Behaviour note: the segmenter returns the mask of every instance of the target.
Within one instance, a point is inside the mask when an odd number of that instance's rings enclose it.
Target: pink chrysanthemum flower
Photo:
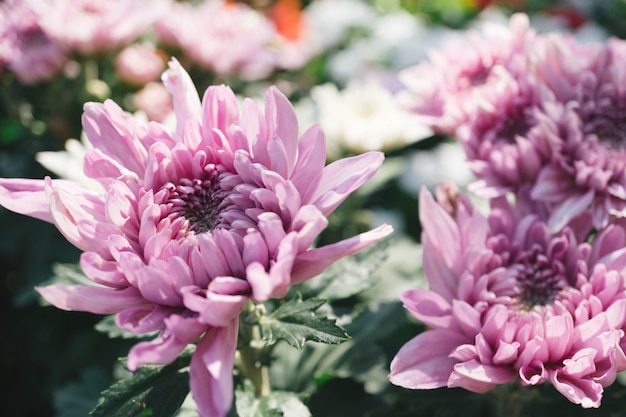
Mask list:
[[[162,1],[156,1],[148,3],[138,0],[52,0],[35,3],[41,17],[41,24],[49,35],[58,42],[73,50],[86,55],[109,52],[137,38],[163,12]]]
[[[425,189],[420,195],[420,210],[423,226],[424,270],[430,289],[409,290],[402,297],[405,307],[429,328],[404,345],[393,360],[389,377],[392,383],[412,389],[430,389],[440,387],[461,387],[479,393],[488,391],[497,385],[517,380],[523,385],[534,385],[549,382],[568,399],[585,407],[599,407],[604,387],[613,383],[617,372],[626,369],[624,330],[626,318],[626,231],[617,225],[611,225],[597,234],[591,243],[586,243],[580,233],[567,228],[553,234],[539,217],[509,205],[504,198],[495,200],[489,217],[482,216],[455,188],[447,188],[439,205]]]
[[[544,58],[538,61],[538,70],[562,105],[558,115],[552,118],[552,123],[560,128],[550,138],[552,153],[551,163],[545,165],[538,174],[532,194],[533,198],[548,203],[555,213],[551,222],[558,227],[586,210],[590,210],[596,227],[604,227],[612,216],[626,217],[626,76],[623,63],[626,58],[626,40],[612,39],[602,45],[581,46],[568,39],[555,36],[549,39],[549,47]]]
[[[253,80],[264,78],[272,72],[276,65],[276,54],[271,48],[271,43],[276,35],[274,27],[262,14],[243,3],[233,3],[221,0],[206,0],[194,9],[189,17],[185,32],[178,31],[178,40],[185,54],[198,64],[222,76],[231,75],[236,75],[244,79]]]
[[[176,358],[187,345],[200,339],[190,362],[190,388],[202,416],[225,416],[231,407],[233,388],[232,375],[238,329],[238,316],[247,300],[260,301],[284,296],[290,285],[313,277],[334,261],[360,249],[391,233],[387,225],[325,247],[310,248],[327,223],[327,216],[354,190],[370,178],[382,163],[383,155],[374,151],[325,166],[325,137],[315,125],[298,138],[298,125],[293,107],[274,87],[268,90],[263,111],[253,100],[245,99],[240,109],[232,91],[225,85],[208,88],[201,103],[190,78],[177,61],[172,61],[163,81],[172,94],[178,124],[172,134],[159,124],[140,125],[113,102],[86,104],[82,124],[93,147],[85,156],[84,173],[100,182],[105,191],[99,193],[78,184],[62,180],[0,179],[0,203],[8,209],[54,223],[69,241],[84,251],[80,260],[82,269],[95,285],[51,285],[37,290],[57,308],[115,315],[118,326],[139,334],[161,331],[156,339],[136,344],[128,355],[128,367],[132,370],[143,364],[167,364]]]
[[[537,35],[527,25],[527,17],[518,14],[512,17],[509,36],[496,43],[485,32],[467,46],[446,49],[447,54],[433,55],[431,61],[404,72],[404,79],[413,94],[414,108],[418,115],[441,132],[454,135],[464,147],[471,168],[478,180],[471,188],[482,196],[490,198],[510,192],[517,193],[521,188],[533,187],[530,197],[545,204],[552,214],[548,222],[551,230],[558,230],[578,217],[590,213],[596,228],[602,228],[615,217],[626,217],[626,152],[624,146],[624,123],[626,111],[626,77],[622,63],[626,57],[626,40],[612,39],[603,44],[580,44],[571,36],[559,34]]]
[[[51,39],[39,24],[40,17],[26,0],[11,0],[0,5],[0,64],[4,64],[8,69],[12,71],[20,82],[26,84],[32,84],[50,79],[59,73],[68,61],[67,52],[62,46]]]
[[[510,27],[494,24],[485,24],[480,32],[471,30],[461,38],[447,44],[442,51],[431,51],[428,60],[401,72],[399,76],[411,93],[406,105],[420,116],[421,122],[439,132],[451,134],[462,124],[473,118],[476,111],[482,108],[495,109],[499,91],[504,88],[510,81],[526,71],[524,52],[528,44],[534,39],[535,33],[529,29],[528,17],[519,13],[511,18]]]

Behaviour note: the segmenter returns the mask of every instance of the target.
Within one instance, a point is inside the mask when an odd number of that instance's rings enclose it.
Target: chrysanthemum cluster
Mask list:
[[[624,123],[626,111],[625,75],[623,62],[626,51],[626,41],[615,38],[603,43],[582,44],[569,36],[555,33],[539,34],[529,27],[528,18],[518,13],[511,18],[510,26],[486,25],[482,32],[473,32],[464,40],[448,46],[444,51],[432,53],[431,60],[405,71],[402,76],[412,95],[410,106],[425,122],[439,132],[455,136],[464,147],[471,167],[478,179],[473,189],[486,198],[527,189],[532,199],[545,204],[552,214],[548,222],[552,230],[557,230],[579,216],[591,214],[595,227],[604,227],[612,219],[626,216],[626,154],[624,150]]]
[[[477,180],[472,189],[490,200],[489,212],[482,215],[456,187],[446,184],[437,189],[437,203],[425,189],[420,193],[420,215],[423,228],[424,270],[430,289],[409,290],[401,297],[406,308],[429,329],[405,344],[391,364],[390,381],[408,388],[462,387],[475,392],[487,392],[497,385],[515,381],[524,385],[551,384],[566,398],[585,407],[599,407],[604,387],[614,383],[617,373],[626,369],[626,269],[626,230],[622,219],[626,216],[626,161],[624,127],[626,100],[624,61],[626,42],[613,38],[604,43],[580,44],[573,38],[558,34],[541,35],[530,29],[526,15],[513,15],[509,27],[491,26],[442,52],[432,55],[431,60],[404,72],[403,77],[412,93],[411,107],[422,120],[438,132],[456,137],[463,147]]]
[[[313,248],[315,240],[328,223],[327,218],[343,200],[376,172],[383,160],[382,152],[372,152],[326,165],[325,138],[318,126],[311,127],[300,137],[295,112],[285,97],[275,87],[267,91],[263,110],[251,98],[239,103],[227,86],[209,86],[201,102],[187,73],[174,59],[164,77],[164,83],[173,96],[177,128],[172,132],[159,123],[140,124],[112,101],[86,104],[82,122],[91,146],[84,158],[84,174],[100,183],[100,192],[68,180],[0,179],[0,203],[8,209],[54,223],[65,237],[83,251],[79,266],[94,285],[54,285],[38,288],[43,297],[58,308],[116,315],[116,325],[138,334],[160,332],[155,340],[137,343],[128,354],[128,368],[134,370],[143,364],[166,364],[172,362],[188,344],[197,343],[190,366],[190,387],[202,416],[225,416],[230,410],[233,392],[233,369],[238,333],[238,316],[249,299],[258,302],[285,295],[289,286],[315,276],[333,262],[368,245],[392,232],[388,225],[330,245]]]
[[[31,84],[53,78],[64,68],[72,54],[80,56],[101,56],[105,54],[115,54],[142,36],[163,49],[172,49],[175,56],[183,56],[206,70],[222,76],[235,76],[249,80],[263,79],[276,69],[294,70],[301,67],[320,50],[307,23],[299,0],[279,0],[265,10],[257,10],[245,2],[235,2],[220,0],[205,0],[201,2],[178,3],[172,0],[139,1],[135,0],[55,0],[47,1],[9,0],[0,4],[0,69],[7,68],[24,84]],[[144,77],[133,77],[140,68],[131,68],[128,73],[121,72],[121,77],[135,83]]]

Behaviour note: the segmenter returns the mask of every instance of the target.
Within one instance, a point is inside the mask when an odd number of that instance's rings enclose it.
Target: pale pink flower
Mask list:
[[[115,59],[115,68],[118,75],[121,79],[129,83],[142,86],[159,78],[165,68],[166,60],[163,54],[158,51],[151,43],[132,44],[125,48],[119,53]]]
[[[165,11],[157,18],[152,27],[160,43],[175,48],[182,49],[183,41],[185,37],[185,33],[189,32],[192,19],[195,9],[191,2],[178,2],[171,0],[166,2],[164,7]]]
[[[41,24],[45,30],[53,39],[79,53],[88,55],[112,51],[135,39],[154,22],[163,11],[162,2],[158,1],[147,2],[140,0],[50,0],[34,3],[41,15]]]
[[[5,66],[14,73],[18,80],[24,84],[32,84],[51,79],[59,73],[68,61],[67,52],[60,44],[52,40],[44,31],[39,23],[40,17],[27,1],[21,0],[11,0],[0,4],[0,64]]]
[[[271,43],[275,37],[275,30],[272,24],[264,16],[247,5],[242,3],[232,3],[220,0],[206,0],[195,8],[184,31],[178,33],[179,42],[184,53],[197,64],[222,76],[235,75],[247,80],[261,79],[269,75],[276,66],[276,53],[270,49]]]
[[[85,156],[84,168],[86,175],[99,181],[106,191],[98,193],[76,183],[60,180],[0,179],[0,203],[8,209],[54,223],[69,241],[84,251],[79,263],[94,285],[51,285],[37,290],[57,308],[115,315],[118,326],[139,334],[161,331],[155,340],[137,343],[128,354],[128,367],[132,370],[143,364],[167,364],[176,358],[187,345],[199,340],[191,361],[190,388],[202,416],[226,416],[231,406],[233,391],[232,376],[238,332],[238,316],[248,299],[258,302],[285,295],[290,285],[315,276],[333,262],[376,241],[392,232],[388,225],[324,247],[310,248],[318,235],[327,225],[327,217],[348,195],[369,179],[382,163],[383,155],[377,151],[338,161],[325,167],[325,138],[315,125],[298,138],[298,125],[293,107],[275,87],[268,90],[263,111],[252,99],[245,99],[240,108],[233,92],[226,86],[209,86],[201,102],[194,85],[177,61],[172,61],[163,81],[173,97],[177,123],[173,134],[158,122],[143,126],[112,102],[85,104],[83,127],[93,147]]]
[[[626,231],[615,224],[599,231],[591,243],[585,242],[587,231],[567,228],[552,234],[542,218],[520,207],[511,206],[504,197],[494,200],[489,216],[481,215],[453,186],[439,189],[439,205],[425,189],[420,196],[420,214],[423,226],[423,267],[430,289],[409,290],[401,297],[405,307],[429,328],[404,345],[391,363],[390,381],[394,384],[413,389],[429,389],[441,387],[460,387],[479,393],[488,391],[497,385],[517,380],[523,385],[551,384],[570,401],[586,407],[599,407],[604,387],[614,383],[617,373],[626,369],[624,330],[626,318]]]
[[[143,112],[150,121],[155,121],[161,123],[173,112],[173,105],[171,96],[163,84],[158,82],[150,82],[133,95],[132,103],[136,110]]]

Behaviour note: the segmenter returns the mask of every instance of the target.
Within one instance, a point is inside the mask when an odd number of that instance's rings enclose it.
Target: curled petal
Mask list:
[[[368,152],[357,156],[341,159],[330,164],[324,168],[317,190],[311,197],[311,202],[303,201],[303,203],[313,203],[320,209],[323,214],[327,216],[335,210],[351,193],[362,185],[374,175],[384,160],[383,154],[379,152]]]
[[[211,286],[215,284],[223,286],[224,282],[220,283],[216,281],[244,281],[234,278],[218,277],[209,285],[209,289],[205,291],[193,286],[184,287],[182,290],[184,306],[189,309],[198,313],[198,320],[204,324],[216,327],[222,327],[226,325],[239,315],[248,299],[248,296],[244,294],[249,291],[247,284],[242,288],[241,283],[231,283],[232,291],[220,293],[212,291]]]
[[[579,404],[585,408],[599,408],[603,392],[603,387],[599,383],[589,379],[581,379],[568,377],[558,370],[550,372],[550,380],[556,389],[573,403]]]
[[[199,337],[207,327],[198,321],[197,318],[184,317],[177,315],[172,315],[164,320],[165,328],[158,337],[151,341],[138,343],[131,349],[128,356],[127,365],[129,370],[134,371],[140,366],[146,364],[152,364],[163,365],[168,364],[175,360],[187,345]]]
[[[426,325],[435,328],[445,329],[450,327],[452,315],[452,306],[448,301],[435,292],[421,289],[407,290],[401,297],[404,307],[408,309],[416,318]]]
[[[488,391],[493,388],[496,384],[501,384],[509,382],[516,377],[515,372],[509,367],[502,367],[486,365],[482,364],[473,358],[472,360],[454,365],[454,372],[448,384],[449,387],[461,387],[474,392],[483,393]]]
[[[53,218],[50,212],[50,203],[45,191],[46,185],[45,181],[41,180],[0,178],[0,204],[7,209],[17,213],[36,218],[51,223],[53,222]]]
[[[129,308],[118,313],[115,319],[117,326],[121,328],[137,334],[143,334],[161,330],[165,327],[164,320],[167,317],[172,314],[172,310],[161,306],[146,306],[144,307]]]

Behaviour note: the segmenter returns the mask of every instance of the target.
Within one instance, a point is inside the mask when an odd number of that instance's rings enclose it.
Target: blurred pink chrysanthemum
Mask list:
[[[42,28],[39,23],[40,17],[26,0],[10,0],[0,5],[0,66],[5,66],[12,71],[22,84],[31,84],[50,79],[59,73],[68,61],[67,52],[60,44],[52,40]]]
[[[523,385],[551,384],[568,399],[585,407],[599,407],[604,387],[613,383],[618,372],[626,369],[624,330],[626,318],[626,231],[615,224],[599,231],[591,243],[586,243],[580,233],[568,228],[556,233],[550,232],[545,222],[534,214],[524,214],[501,198],[493,201],[491,214],[486,217],[476,211],[465,197],[459,195],[457,189],[448,187],[442,194],[439,205],[425,189],[420,195],[420,212],[423,225],[424,269],[430,289],[409,290],[401,297],[405,307],[429,328],[404,345],[393,360],[389,377],[392,383],[412,389],[430,389],[440,387],[461,387],[476,392],[487,392],[495,386],[516,380]]]
[[[626,217],[626,154],[624,143],[626,104],[626,75],[622,64],[626,56],[626,40],[613,39],[601,44],[580,44],[571,36],[556,33],[539,35],[529,28],[527,16],[518,14],[511,17],[510,28],[501,27],[505,35],[497,38],[485,32],[450,48],[443,54],[433,54],[431,60],[404,72],[403,77],[412,94],[413,110],[437,131],[455,136],[464,147],[471,168],[478,179],[471,190],[489,198],[531,187],[531,197],[545,204],[552,214],[548,222],[551,230],[558,230],[579,216],[590,214],[596,227],[603,228],[615,217]]]
[[[41,17],[41,24],[50,37],[68,48],[85,55],[89,55],[112,51],[135,39],[154,22],[164,10],[162,1],[158,0],[149,3],[139,0],[52,0],[35,3]]]
[[[206,0],[194,9],[189,18],[184,32],[179,32],[179,42],[184,52],[195,62],[219,75],[237,75],[244,79],[254,80],[263,78],[270,74],[276,66],[276,59],[275,54],[270,47],[275,35],[274,26],[260,13],[243,3],[232,3],[220,0]],[[202,42],[197,41],[202,38]]]
[[[510,27],[493,24],[485,24],[480,32],[476,31],[469,32],[463,37],[447,44],[442,51],[430,51],[429,60],[404,70],[399,75],[401,80],[412,94],[406,105],[420,116],[421,122],[439,132],[451,134],[462,124],[473,118],[477,110],[485,108],[494,110],[499,91],[504,88],[510,81],[526,71],[526,63],[524,59],[524,51],[535,36],[535,32],[529,29],[528,17],[518,13],[511,18]]]
[[[166,64],[165,54],[156,49],[151,43],[132,44],[125,48],[119,53],[115,59],[115,66],[116,72],[121,79],[127,82],[135,85],[142,86],[157,79],[161,74],[165,68]]]
[[[557,128],[549,138],[552,150],[551,162],[542,166],[531,194],[534,199],[548,203],[555,213],[551,222],[558,227],[588,209],[591,213],[596,227],[603,227],[615,216],[621,218],[626,217],[626,72],[623,67],[626,56],[626,40],[612,39],[604,44],[578,45],[568,39],[555,36],[549,40],[548,56],[538,62],[538,69],[558,100],[562,104],[558,114],[550,119]]]
[[[93,285],[54,285],[38,288],[43,297],[60,309],[85,311],[101,314],[115,314],[118,326],[139,334],[161,331],[156,339],[136,344],[128,355],[128,367],[132,370],[143,364],[167,364],[177,357],[187,345],[199,339],[190,367],[190,388],[202,416],[225,416],[231,407],[233,388],[232,372],[235,354],[239,314],[247,300],[260,301],[285,295],[290,285],[313,277],[331,263],[388,235],[392,231],[388,225],[324,247],[310,248],[327,223],[327,216],[352,192],[370,178],[382,163],[383,154],[374,152],[338,161],[325,167],[325,138],[317,125],[310,128],[299,139],[296,115],[288,100],[273,87],[268,90],[263,111],[254,101],[246,98],[240,106],[228,86],[209,86],[201,102],[192,81],[176,60],[164,75],[164,83],[172,95],[177,121],[175,133],[155,122],[142,126],[113,102],[86,104],[82,125],[94,149],[88,150],[83,164],[86,175],[100,182],[105,191],[99,193],[73,182],[57,180],[0,179],[0,204],[14,211],[54,223],[69,241],[84,251],[79,264]]]
[[[132,102],[135,109],[144,113],[149,121],[154,121],[165,124],[165,120],[173,113],[172,97],[171,96],[163,84],[159,82],[150,82],[133,95]]]

